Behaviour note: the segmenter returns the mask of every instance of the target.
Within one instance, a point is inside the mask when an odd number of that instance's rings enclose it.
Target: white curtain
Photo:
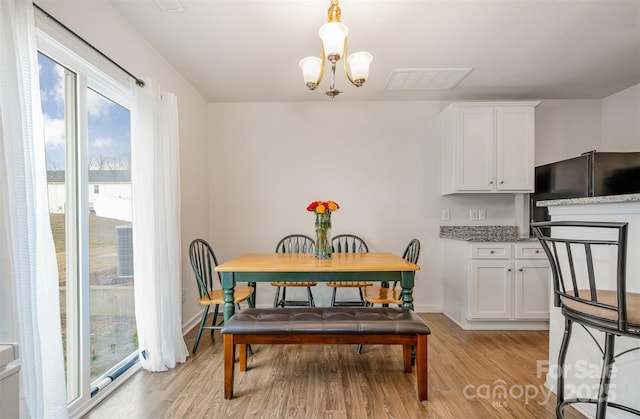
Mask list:
[[[60,320],[58,272],[54,246],[49,220],[43,126],[40,97],[37,56],[36,33],[31,0],[1,0],[0,5],[0,283],[0,341],[18,342],[20,346],[21,417],[45,418],[63,418],[68,417]]]
[[[132,118],[133,242],[134,261],[136,318],[142,367],[150,371],[164,371],[186,361],[188,353],[182,334],[181,259],[179,146],[177,100],[175,95],[160,91],[151,80],[145,80],[145,87],[135,89],[137,96],[135,112]]]

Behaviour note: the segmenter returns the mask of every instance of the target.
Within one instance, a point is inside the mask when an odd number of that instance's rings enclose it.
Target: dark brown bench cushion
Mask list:
[[[391,334],[430,334],[430,330],[422,319],[414,311],[397,308],[331,307],[316,307],[314,308],[285,308],[245,309],[236,313],[227,321],[222,329],[223,334],[332,334],[373,334],[378,335]]]

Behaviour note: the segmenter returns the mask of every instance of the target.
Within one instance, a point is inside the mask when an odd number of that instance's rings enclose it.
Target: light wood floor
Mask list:
[[[185,363],[170,371],[162,373],[139,372],[84,417],[89,419],[116,418],[518,418],[554,418],[555,396],[544,387],[544,373],[538,374],[538,361],[546,363],[548,356],[548,332],[532,331],[521,332],[463,331],[443,314],[422,314],[433,334],[429,337],[429,401],[418,402],[415,373],[405,374],[402,369],[402,350],[400,346],[366,346],[361,356],[355,353],[356,346],[309,346],[287,345],[254,346],[254,355],[249,357],[248,372],[237,372],[233,400],[228,401],[223,399],[223,353],[221,336],[216,332],[213,340],[205,330],[196,355],[190,355]],[[196,333],[194,329],[185,336],[187,347],[191,348]],[[566,418],[580,418],[578,414],[568,411]]]

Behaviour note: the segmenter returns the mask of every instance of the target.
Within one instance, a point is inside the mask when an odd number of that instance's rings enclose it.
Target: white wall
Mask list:
[[[191,240],[196,237],[208,238],[209,228],[208,166],[207,149],[207,104],[202,96],[181,74],[141,37],[129,23],[106,1],[101,0],[83,1],[48,1],[38,2],[44,9],[128,70],[139,77],[149,77],[159,84],[162,90],[176,94],[178,98],[180,149],[182,210],[182,270],[186,301],[183,307],[183,323],[200,313],[200,307],[197,301],[197,289],[188,258],[188,246]],[[99,15],[99,19],[86,17]]]
[[[334,200],[342,207],[332,216],[332,234],[353,233],[363,237],[372,251],[390,251],[401,254],[410,239],[416,236],[422,243],[420,263],[425,269],[417,275],[416,300],[419,309],[439,308],[442,291],[438,272],[439,264],[438,221],[440,216],[439,175],[440,146],[436,120],[439,110],[438,102],[418,102],[352,103],[324,101],[309,103],[218,103],[209,105],[211,141],[210,153],[211,229],[212,240],[222,261],[245,252],[273,252],[278,240],[285,235],[298,232],[313,236],[314,216],[305,209],[312,200]],[[258,305],[270,305],[275,291],[269,284],[258,284]],[[328,291],[323,284],[317,289],[317,303],[324,305],[329,302]]]
[[[414,297],[417,311],[439,311],[442,304],[442,252],[439,236],[439,225],[517,225],[513,195],[440,195],[441,150],[438,114],[445,104],[438,102],[393,102],[361,103],[328,101],[301,103],[209,103],[211,226],[211,239],[222,261],[246,252],[271,252],[282,235],[298,232],[313,236],[313,216],[306,211],[306,204],[317,199],[337,201],[342,207],[333,216],[333,234],[351,232],[362,236],[373,251],[389,251],[401,253],[409,239],[416,236],[423,244]],[[536,165],[574,156],[602,146],[602,100],[552,100],[542,102],[536,110]],[[274,291],[268,284],[258,284],[258,305],[271,305]],[[483,222],[472,222],[467,219],[471,207],[486,208],[488,219]],[[323,285],[316,292],[320,304],[328,304],[329,294]],[[451,209],[451,221],[441,221],[442,208]]]
[[[536,109],[536,151],[535,166],[541,165],[577,156],[584,152],[596,149],[602,151],[601,138],[601,100],[544,100]]]
[[[581,100],[545,100],[536,108],[536,166],[576,156],[589,150],[623,152],[640,151],[640,83],[603,99]]]
[[[640,83],[608,97],[602,100],[602,139],[603,151],[640,151]]]

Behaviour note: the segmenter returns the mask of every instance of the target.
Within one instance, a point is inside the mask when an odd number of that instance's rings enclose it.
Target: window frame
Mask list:
[[[68,403],[70,417],[84,414],[140,368],[140,362],[132,365],[132,360],[137,358],[137,352],[124,359],[109,371],[110,372],[125,365],[130,366],[117,380],[96,393],[97,384],[90,379],[90,305],[89,282],[79,278],[89,278],[89,233],[88,228],[89,204],[89,192],[88,165],[88,132],[87,89],[91,89],[129,109],[133,121],[136,86],[134,80],[65,29],[47,17],[45,13],[35,9],[38,51],[70,71],[65,73],[65,96],[78,98],[76,103],[65,103],[65,116],[67,136],[65,177],[67,208],[74,210],[66,218],[66,231],[67,249],[76,249],[67,253],[67,313],[71,313],[73,325],[79,332],[77,340],[68,336],[68,346],[72,346],[71,353],[67,349],[67,355],[74,357],[77,370],[67,373],[67,392],[74,395]]]

